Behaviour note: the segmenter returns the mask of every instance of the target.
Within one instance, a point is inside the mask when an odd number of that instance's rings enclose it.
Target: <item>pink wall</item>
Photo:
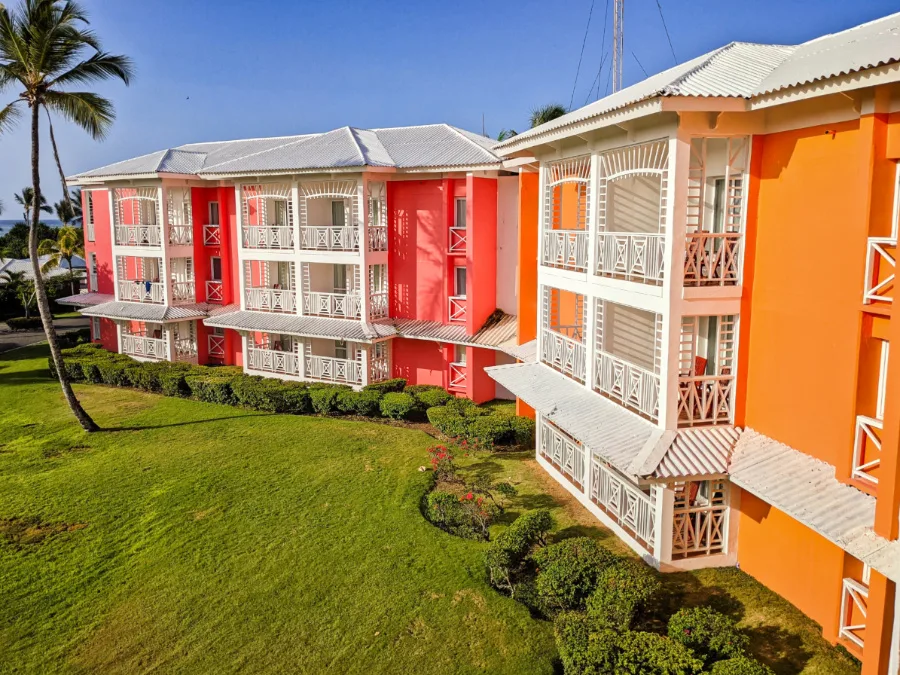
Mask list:
[[[489,349],[466,347],[467,369],[466,396],[476,403],[480,403],[494,399],[496,390],[495,381],[485,373],[484,368],[496,365],[495,352]]]
[[[392,340],[392,352],[393,376],[406,378],[409,384],[428,384],[446,387],[448,382],[448,369],[452,354],[452,347],[432,341],[399,338]]]
[[[467,203],[467,252],[466,256],[467,276],[467,311],[466,322],[467,332],[471,335],[478,331],[497,307],[497,185],[496,179],[480,178],[468,176],[466,181]]]
[[[114,280],[110,218],[109,201],[109,194],[107,190],[92,190],[93,205],[95,242],[88,241],[86,227],[84,233],[86,262],[90,260],[91,253],[95,253],[97,258],[97,266],[98,288],[90,288],[89,291],[110,294],[114,294]],[[87,192],[82,192],[82,211],[87,214]]]
[[[100,318],[100,338],[99,342],[102,344],[103,348],[114,353],[118,351],[118,336],[116,324],[111,319]]]

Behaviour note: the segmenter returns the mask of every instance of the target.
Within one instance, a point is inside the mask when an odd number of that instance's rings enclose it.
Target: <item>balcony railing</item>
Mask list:
[[[612,399],[633,410],[654,420],[658,418],[658,406],[660,379],[658,375],[641,367],[623,360],[604,351],[598,351],[596,359],[595,388]]]
[[[170,245],[178,246],[185,245],[192,245],[193,241],[193,229],[191,225],[169,225],[168,230],[168,240]]]
[[[541,344],[542,361],[572,378],[581,382],[585,382],[585,344],[549,329],[543,329]]]
[[[880,466],[882,443],[883,420],[860,415],[856,419],[853,457],[852,470],[852,477],[874,486],[878,484],[878,477],[874,473]]]
[[[542,260],[543,265],[581,272],[587,270],[588,260],[588,246],[589,236],[587,230],[545,230],[543,233]]]
[[[359,229],[355,227],[317,226],[300,227],[300,248],[304,250],[359,251]]]
[[[157,338],[149,338],[139,334],[127,334],[122,336],[122,352],[127,355],[144,358],[158,359],[167,360],[167,348],[165,339]]]
[[[894,238],[879,238],[871,237],[868,241],[865,284],[864,289],[864,304],[870,304],[876,302],[892,303],[893,299],[896,270],[897,242]]]
[[[450,227],[449,238],[449,252],[462,254],[466,252],[467,238],[467,228],[463,227]]]
[[[182,338],[173,341],[173,349],[175,360],[185,362],[196,363],[198,359],[198,350],[196,340],[189,338]]]
[[[173,302],[195,302],[195,282],[193,281],[173,282],[172,285],[172,296]]]
[[[244,225],[242,229],[242,235],[243,249],[294,249],[294,229],[290,226],[268,226]]]
[[[742,235],[738,233],[695,233],[687,235],[685,257],[684,286],[720,286],[737,285],[739,280],[739,251]]]
[[[248,369],[257,371],[296,376],[299,375],[299,356],[296,352],[248,347]]]
[[[542,455],[551,462],[580,489],[584,492],[586,475],[585,449],[582,445],[553,425],[542,419],[539,434],[539,450]]]
[[[316,292],[303,293],[303,314],[353,319],[361,318],[362,310],[362,299],[359,295]]]
[[[252,310],[288,313],[296,313],[296,292],[291,289],[247,288],[245,291],[245,303],[246,309]]]
[[[673,556],[683,558],[721,553],[725,546],[725,541],[727,505],[706,505],[677,510],[673,515],[673,529],[672,552]]]
[[[148,246],[157,247],[161,245],[161,229],[159,225],[118,225],[114,227],[115,237],[115,244],[121,246]]]
[[[449,378],[448,389],[452,391],[463,391],[466,389],[467,381],[467,365],[463,362],[455,362],[449,364]]]
[[[370,294],[370,318],[386,318],[388,315],[388,292],[383,291]]]
[[[678,425],[685,426],[719,424],[730,424],[733,418],[733,401],[734,379],[733,375],[709,376],[679,377],[679,392]]]
[[[387,226],[371,226],[368,228],[369,248],[370,251],[388,251],[388,243]]]
[[[595,457],[591,459],[591,473],[590,499],[600,507],[616,522],[632,533],[635,539],[647,547],[648,551],[652,552],[655,538],[656,518],[655,500],[618,474],[600,462]]]
[[[219,280],[208,280],[206,283],[206,301],[212,303],[223,303],[223,282]]]
[[[312,379],[356,385],[362,384],[362,364],[354,360],[334,358],[311,355],[307,355],[305,359],[305,377]]]
[[[664,234],[648,234],[603,232],[598,235],[598,253],[596,274],[604,276],[610,276],[645,283],[658,283],[662,281],[664,272],[665,238]]]
[[[221,359],[225,358],[225,336],[223,335],[210,334],[208,337],[208,355],[210,358]]]
[[[843,638],[849,641],[861,650],[864,648],[864,639],[867,621],[869,589],[867,585],[850,578],[844,578],[842,584],[842,593],[840,615],[839,637]]]
[[[369,383],[382,381],[390,379],[391,372],[390,367],[389,357],[385,355],[386,356],[375,357],[370,360],[370,378]]]
[[[449,296],[449,322],[466,322],[467,306],[466,296]]]
[[[160,282],[155,282],[140,280],[122,280],[118,282],[118,290],[117,299],[121,301],[140,302],[144,303],[163,304],[165,301],[165,285]]]
[[[206,224],[203,229],[204,235],[204,245],[221,245],[221,228],[219,224]]]

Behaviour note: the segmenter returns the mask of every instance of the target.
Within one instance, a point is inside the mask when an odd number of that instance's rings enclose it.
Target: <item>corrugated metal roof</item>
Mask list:
[[[517,322],[516,317],[511,315],[504,315],[497,322],[482,328],[471,336],[467,334],[464,324],[443,324],[433,321],[405,319],[395,319],[392,324],[397,328],[398,336],[415,339],[424,339],[463,345],[472,345],[498,349],[515,339]]]
[[[24,272],[26,279],[33,279],[32,266],[30,258],[19,259],[9,258],[0,258],[0,274],[7,272],[15,273]],[[64,260],[60,260],[60,265],[43,275],[45,278],[65,275],[69,273],[68,262]],[[84,259],[79,256],[73,256],[72,263],[72,270],[77,279],[86,269],[86,265]],[[43,266],[50,259],[50,255],[38,256],[39,265]],[[0,277],[0,285],[4,285],[6,281]]]
[[[524,362],[535,362],[537,359],[537,340],[532,340],[520,345],[515,344],[502,347],[504,352]]]
[[[354,320],[304,316],[243,310],[228,313],[224,313],[214,317],[207,318],[203,323],[208,326],[247,331],[255,331],[277,333],[308,337],[319,337],[331,339],[340,339],[358,342],[369,342],[380,338],[393,337],[397,332],[393,326],[381,323],[369,324]]]
[[[202,318],[207,316],[209,305],[203,304],[197,304],[178,306],[171,306],[130,302],[113,301],[93,306],[80,310],[83,315],[114,319],[142,321],[157,323],[167,323]]]
[[[88,292],[56,299],[56,303],[80,307],[85,307],[97,305],[110,302],[114,300],[114,295]]]
[[[618,405],[608,400],[541,363],[524,363],[484,368],[492,378],[565,431],[580,441],[590,450],[622,472],[628,474],[632,462],[649,446],[655,446],[663,434],[663,430]]]
[[[729,468],[730,478],[732,482],[785,513],[893,580],[900,581],[900,541],[891,541],[877,535],[872,530],[875,512],[875,499],[855,488],[836,480],[834,467],[755,431],[747,428],[737,443]]]
[[[71,179],[154,174],[160,172],[203,175],[233,174],[365,167],[432,168],[498,165],[501,159],[491,150],[493,140],[444,124],[366,130],[344,127],[324,133],[237,141],[189,144],[127,160],[79,174]]]
[[[678,430],[670,445],[666,448],[661,460],[652,472],[653,478],[664,479],[683,478],[693,476],[727,475],[728,465],[735,446],[740,436],[740,429],[730,426],[712,426],[699,428]]]

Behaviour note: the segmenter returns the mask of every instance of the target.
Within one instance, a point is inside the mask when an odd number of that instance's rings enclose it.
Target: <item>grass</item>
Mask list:
[[[45,368],[46,346],[35,346],[0,357],[0,625],[0,672],[53,673],[284,673],[554,673],[557,666],[551,625],[531,617],[523,606],[494,592],[485,583],[480,559],[485,544],[454,538],[427,524],[418,508],[430,475],[419,470],[432,439],[422,431],[336,419],[280,416],[91,385],[75,387],[86,407],[108,431],[86,436],[73,422]],[[667,591],[660,613],[674,604],[715,600],[737,614],[754,635],[754,652],[769,653],[779,673],[852,673],[847,662],[823,642],[810,620],[738,571],[722,570],[666,577]],[[513,479],[521,490],[505,520],[528,508],[551,507],[560,527],[555,537],[586,533],[623,552],[623,546],[574,504],[565,491],[537,468],[529,453],[459,458],[465,469]]]

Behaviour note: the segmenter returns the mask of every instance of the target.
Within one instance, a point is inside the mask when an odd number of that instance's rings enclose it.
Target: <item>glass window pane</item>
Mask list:
[[[467,276],[465,267],[455,267],[455,295],[460,296],[466,296],[466,288]]]
[[[209,220],[208,224],[215,225],[219,224],[219,202],[209,202]]]
[[[211,267],[210,276],[211,280],[221,280],[221,258],[217,257],[211,257]]]
[[[335,200],[331,202],[332,214],[332,226],[341,227],[345,226],[345,209],[343,200]]]
[[[467,226],[466,215],[466,198],[458,198],[454,201],[456,202],[455,225],[457,227],[465,228]]]

